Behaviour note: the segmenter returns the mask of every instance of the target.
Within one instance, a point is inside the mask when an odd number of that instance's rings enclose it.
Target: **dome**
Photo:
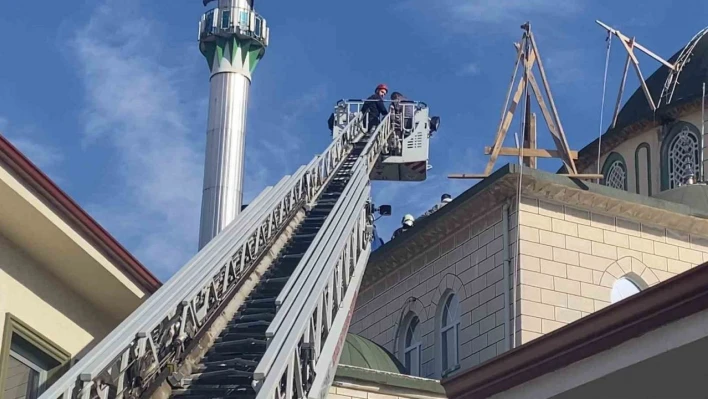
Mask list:
[[[340,358],[340,364],[345,365],[385,372],[401,374],[405,374],[405,368],[391,353],[379,345],[367,339],[354,334],[347,334]]]
[[[670,121],[685,111],[689,106],[700,106],[702,94],[702,84],[708,79],[708,39],[705,28],[698,34],[685,46],[680,49],[667,61],[674,64],[684,50],[690,46],[694,46],[678,77],[678,81],[669,104],[662,98],[659,107],[655,113],[651,110],[641,86],[637,88],[621,109],[618,115],[616,126],[607,130],[602,137],[602,154],[609,152],[623,142],[665,121]],[[670,71],[664,64],[650,75],[645,81],[654,102],[659,99]],[[597,138],[581,150],[576,164],[578,171],[583,170],[592,165],[597,159]],[[565,166],[560,169],[565,171]]]
[[[704,217],[708,214],[708,185],[702,184],[683,185],[682,186],[655,194],[653,197],[660,199],[685,205],[700,213],[693,216]]]

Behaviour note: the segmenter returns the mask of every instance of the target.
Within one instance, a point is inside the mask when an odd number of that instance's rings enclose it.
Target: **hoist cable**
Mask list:
[[[597,164],[597,173],[599,176],[600,172],[601,145],[602,143],[604,110],[605,106],[606,92],[607,78],[609,66],[612,39],[611,41],[611,33],[608,32],[607,43],[606,55],[604,72],[603,81],[602,96],[600,113],[599,132],[598,141]]]

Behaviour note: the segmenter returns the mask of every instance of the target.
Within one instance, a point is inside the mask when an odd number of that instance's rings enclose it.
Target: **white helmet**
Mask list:
[[[407,226],[410,227],[412,226],[414,221],[414,217],[412,215],[408,214],[406,214],[403,218],[402,220],[402,224]]]

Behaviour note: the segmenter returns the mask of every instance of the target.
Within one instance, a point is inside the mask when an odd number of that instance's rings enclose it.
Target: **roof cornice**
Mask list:
[[[161,286],[161,282],[114,238],[48,177],[4,137],[0,133],[0,162],[6,164],[14,174],[20,178],[40,196],[54,207],[57,213],[62,216],[68,221],[87,239],[115,263],[116,267],[131,278],[143,289],[150,294],[154,292]]]

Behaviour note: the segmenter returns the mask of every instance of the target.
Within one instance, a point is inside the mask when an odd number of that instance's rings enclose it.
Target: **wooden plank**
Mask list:
[[[523,148],[523,153],[524,157],[553,158],[560,158],[560,153],[556,150],[538,149],[530,148]],[[500,156],[519,156],[519,149],[514,147],[501,147],[499,153]],[[484,151],[485,155],[491,154],[492,148],[488,146],[484,147]],[[571,151],[570,154],[573,159],[578,159],[578,151]]]
[[[556,146],[558,156],[564,163],[569,170],[574,173],[570,167],[574,167],[573,159],[570,153],[570,149],[564,147],[563,143],[560,138],[561,134],[558,130],[556,126],[541,94],[540,89],[534,77],[530,74],[529,79],[529,83],[538,103],[553,139]]]
[[[517,55],[511,79],[507,93],[502,111],[500,116],[500,120],[493,147],[496,148],[502,145],[511,121],[510,119],[505,129],[504,126],[507,119],[512,118],[516,107],[518,103],[518,99],[515,100],[510,109],[509,104],[510,98],[518,70],[518,66],[522,56],[521,45],[517,43],[514,43],[517,51]],[[488,175],[493,167],[497,157],[491,156],[485,169]],[[517,89],[517,93],[524,91],[520,81]],[[504,134],[500,135],[501,131]],[[516,99],[516,92],[514,97]]]
[[[638,43],[634,42],[635,39],[629,39],[626,35],[622,34],[619,30],[614,29],[598,20],[595,22],[603,27],[609,32],[617,36],[620,40],[629,42],[632,41],[637,49],[643,52],[657,61],[661,63],[672,70],[676,71],[676,66],[670,63]]]
[[[517,89],[514,95],[510,109],[508,110],[496,135],[495,141],[491,155],[485,170],[485,174],[487,175],[491,173],[495,162],[498,157],[500,149],[513,118],[514,113],[525,87],[526,83],[525,79],[520,79]]]
[[[523,124],[524,128],[523,137],[523,145],[524,149],[535,149],[535,146],[532,147],[530,142],[531,116],[531,108],[530,93],[527,92],[527,95],[525,101],[524,123]],[[523,162],[524,165],[530,167],[532,157],[527,156],[524,153]],[[526,151],[523,152],[526,153]]]
[[[562,151],[569,152],[570,150],[565,133],[560,120],[557,109],[550,88],[543,65],[540,53],[533,34],[529,32],[529,37],[533,52],[538,60],[539,70],[544,87],[549,100],[550,107],[553,112],[558,129],[559,138],[558,139],[562,144],[562,148],[558,149]],[[573,160],[569,158],[565,161],[570,164],[567,165],[572,173],[577,173],[577,169]]]
[[[615,128],[617,122],[618,114],[619,114],[621,101],[623,94],[624,89],[626,85],[626,81],[629,67],[631,59],[628,53],[628,55],[625,64],[624,71],[616,103],[613,117],[612,128]]]
[[[652,111],[656,111],[656,106],[651,96],[651,94],[647,86],[640,69],[638,61],[633,53],[633,47],[630,47],[623,39],[621,41],[627,52],[630,55],[631,61],[640,83],[640,85],[648,102],[652,109]],[[637,46],[633,39],[631,39],[630,43],[633,43],[633,46]]]
[[[586,180],[592,180],[605,178],[603,174],[558,174],[556,175],[572,178],[574,178]]]
[[[448,178],[453,179],[483,179],[488,177],[490,175],[486,174],[450,174],[449,173]]]

